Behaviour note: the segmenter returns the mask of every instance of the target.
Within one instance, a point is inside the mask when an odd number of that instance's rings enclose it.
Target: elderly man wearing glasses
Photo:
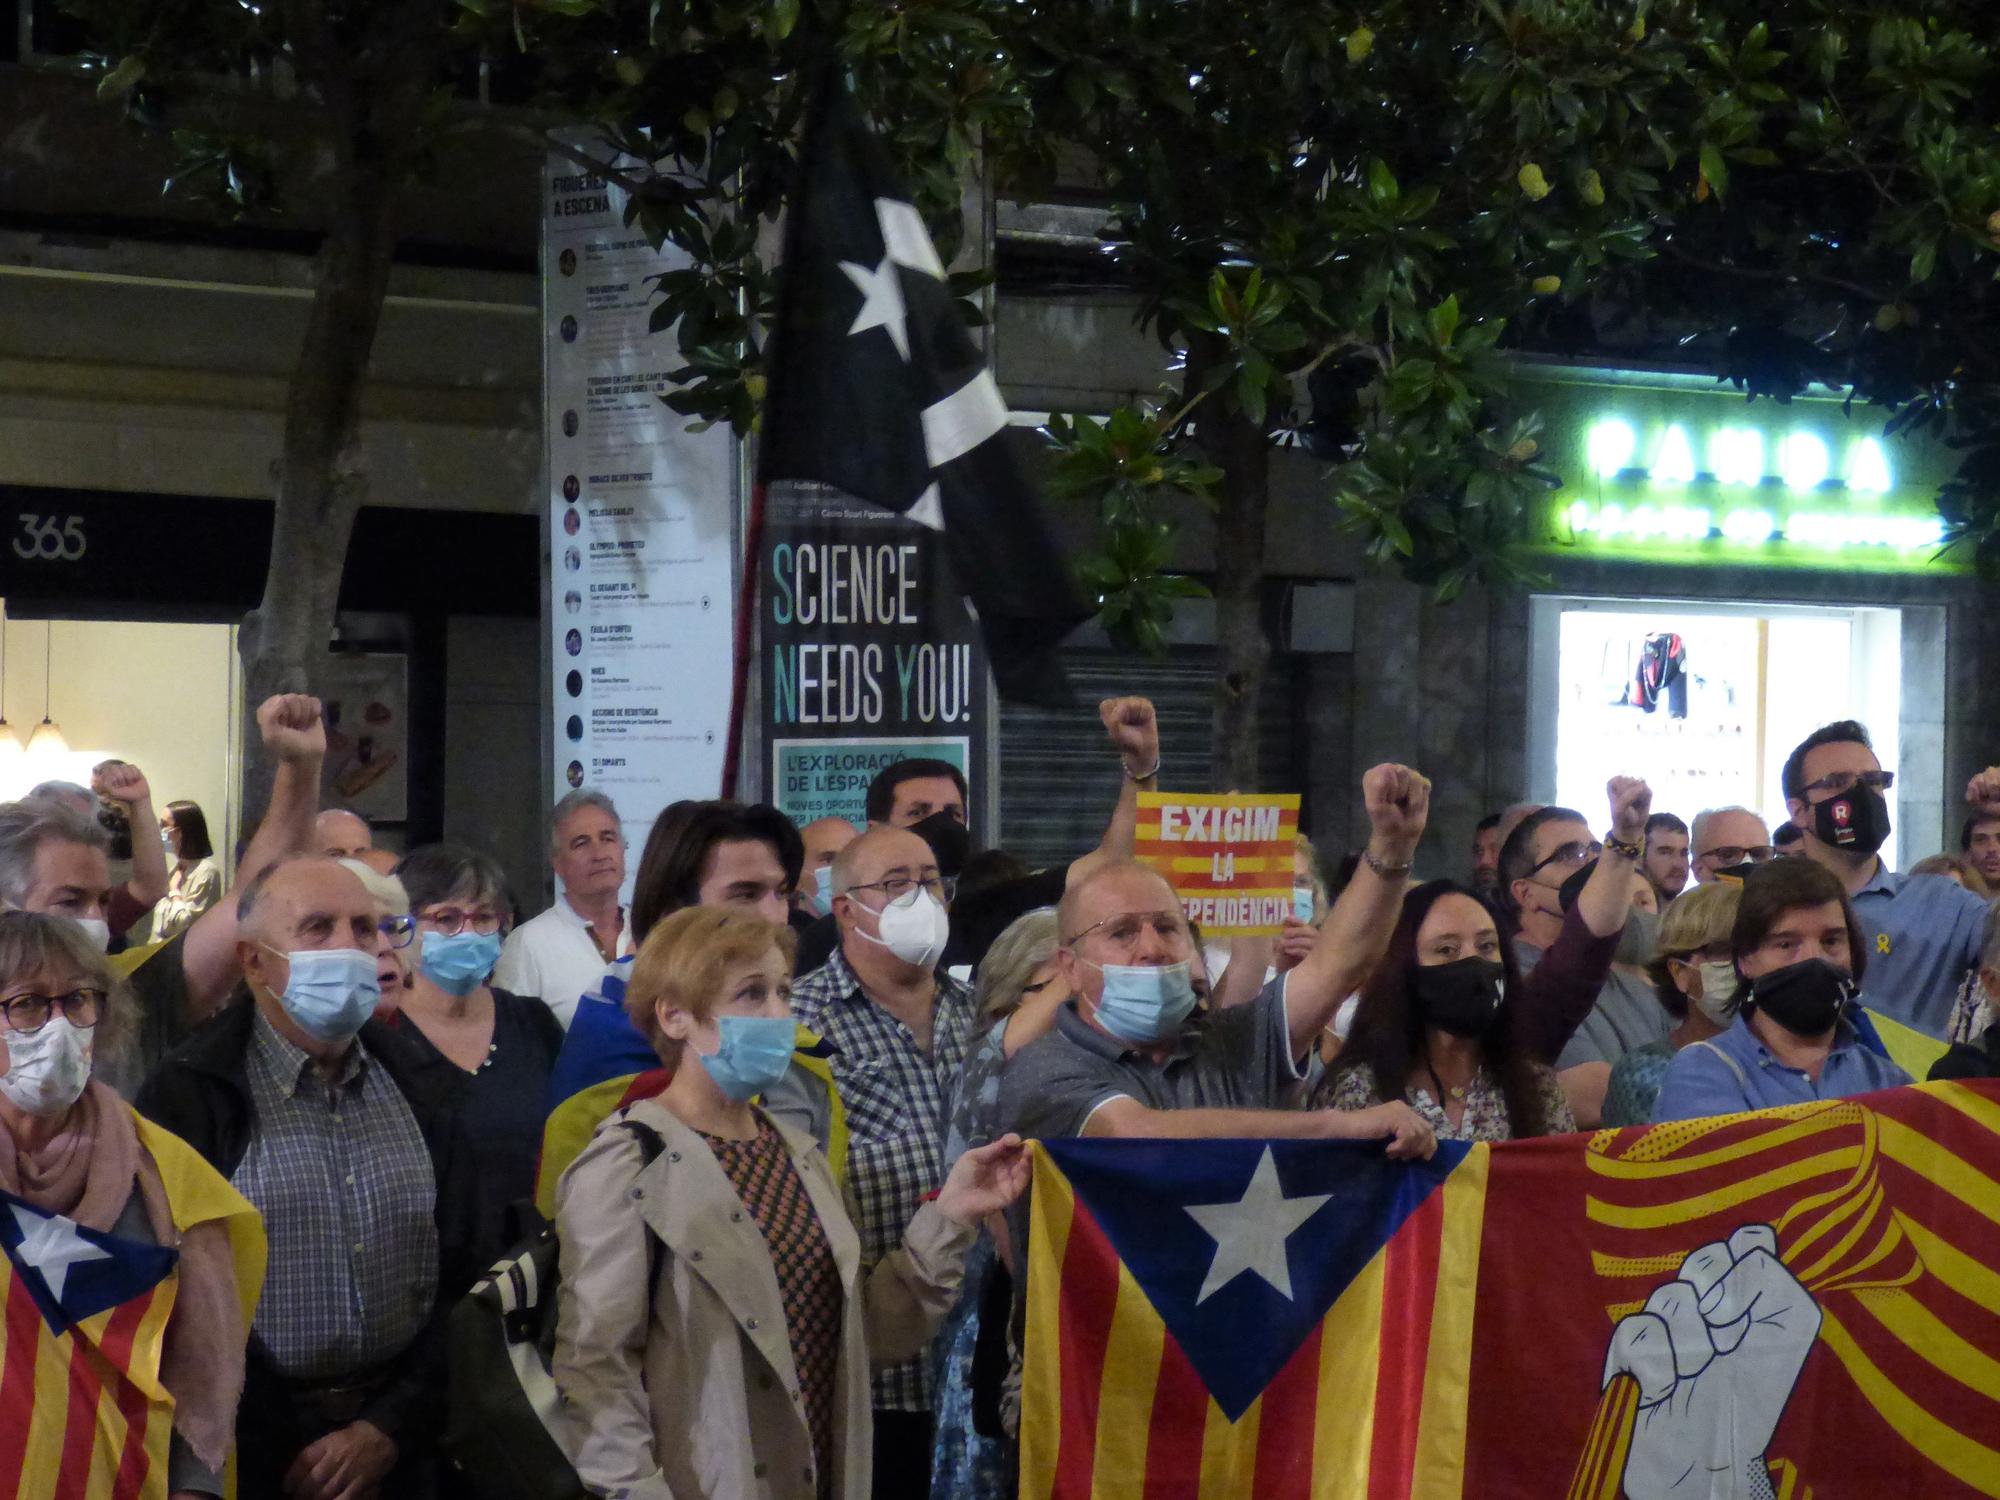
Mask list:
[[[1941,876],[1911,876],[1891,871],[1879,856],[1892,828],[1888,797],[1895,779],[1874,754],[1867,728],[1856,721],[1839,721],[1812,732],[1792,753],[1783,767],[1782,785],[1793,824],[1802,830],[1805,855],[1840,877],[1859,920],[1867,958],[1866,1001],[1869,1009],[1935,1039],[1946,1036],[1955,997],[1978,962],[1987,903]],[[2000,805],[2000,770],[1989,769],[1973,779],[1966,795],[1975,807]]]
[[[1360,986],[1382,955],[1399,913],[1414,852],[1428,818],[1429,782],[1407,767],[1384,765],[1370,771],[1362,784],[1372,835],[1356,875],[1333,906],[1312,953],[1246,1004],[1209,1012],[1198,1011],[1190,969],[1196,954],[1183,911],[1165,879],[1135,862],[1110,863],[1070,888],[1058,909],[1060,973],[1074,997],[1058,1009],[1053,1030],[1014,1057],[1002,1076],[999,1129],[1029,1136],[1232,1137],[1312,1137],[1386,1141],[1392,1156],[1429,1156],[1435,1136],[1401,1100],[1353,1113],[1299,1110],[1316,1062],[1315,1044],[1343,1000]]]
[[[1762,816],[1740,805],[1704,810],[1695,817],[1691,841],[1694,881],[1702,885],[1722,878],[1739,884],[1752,868],[1775,857],[1776,849]]]

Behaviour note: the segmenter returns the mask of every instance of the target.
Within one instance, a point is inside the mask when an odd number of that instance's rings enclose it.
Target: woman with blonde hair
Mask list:
[[[1655,942],[1655,956],[1648,967],[1660,1004],[1677,1022],[1667,1038],[1629,1050],[1612,1066],[1601,1121],[1605,1127],[1618,1127],[1650,1123],[1655,1100],[1670,1061],[1683,1046],[1719,1035],[1731,1022],[1729,1007],[1738,987],[1730,939],[1743,889],[1741,881],[1721,880],[1695,886],[1670,903],[1661,919]]]
[[[249,1325],[262,1283],[266,1243],[256,1210],[179,1138],[145,1120],[93,1073],[128,1045],[135,1022],[131,997],[79,923],[62,917],[8,910],[0,915],[0,1190],[11,1197],[9,1224],[21,1241],[0,1258],[0,1294],[27,1292],[8,1306],[28,1307],[24,1349],[29,1386],[22,1408],[8,1407],[8,1418],[26,1438],[29,1487],[36,1494],[83,1493],[92,1478],[136,1462],[132,1492],[183,1500],[221,1495],[243,1381]],[[74,1382],[85,1376],[125,1413],[131,1436],[76,1423]],[[37,1447],[34,1435],[52,1410],[55,1440]],[[77,1442],[60,1438],[65,1408]]]
[[[811,1138],[769,1117],[753,1102],[789,1068],[795,1034],[789,1001],[794,940],[788,930],[737,909],[693,906],[655,925],[636,957],[626,992],[627,1013],[673,1074],[666,1090],[608,1117],[557,1187],[562,1277],[552,1371],[562,1396],[568,1450],[588,1490],[646,1500],[728,1500],[767,1495],[778,1475],[827,1500],[866,1500],[872,1483],[869,1365],[907,1359],[923,1348],[954,1298],[977,1223],[1017,1199],[1030,1174],[1022,1143],[1013,1135],[960,1157],[934,1199],[918,1207],[900,1248],[870,1268],[860,1266],[859,1238],[828,1164]]]

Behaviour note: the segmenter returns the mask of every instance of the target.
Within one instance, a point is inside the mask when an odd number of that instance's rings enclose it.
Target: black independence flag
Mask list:
[[[817,481],[943,532],[955,580],[978,617],[999,691],[1006,699],[1062,706],[1070,700],[1053,648],[1090,613],[1076,595],[1060,552],[1043,523],[1032,487],[1006,442],[1007,412],[995,383],[949,294],[945,271],[919,216],[846,87],[834,80],[824,91],[808,123],[787,234],[760,462],[762,482]]]

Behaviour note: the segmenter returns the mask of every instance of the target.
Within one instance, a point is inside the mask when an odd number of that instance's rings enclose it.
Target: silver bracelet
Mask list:
[[[1390,864],[1380,859],[1370,851],[1364,849],[1362,856],[1364,862],[1378,877],[1388,880],[1405,878],[1410,874],[1413,867],[1413,863]]]
[[[1133,773],[1127,765],[1121,760],[1121,767],[1127,779],[1136,782],[1142,782],[1156,777],[1161,767],[1161,759],[1157,756],[1155,762],[1149,770],[1143,773]]]

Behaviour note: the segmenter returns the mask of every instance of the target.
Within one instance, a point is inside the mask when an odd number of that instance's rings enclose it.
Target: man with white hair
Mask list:
[[[581,995],[596,988],[608,965],[632,951],[630,924],[619,898],[626,876],[626,843],[619,814],[612,800],[600,791],[580,789],[562,797],[549,818],[549,858],[560,889],[552,907],[514,929],[506,941],[491,981],[496,987],[517,994],[539,996],[567,1030]]]
[[[148,1079],[137,1101],[142,1114],[183,1138],[258,1209],[269,1237],[270,1255],[237,1423],[238,1482],[243,1495],[395,1495],[427,1500],[436,1493],[436,1442],[444,1418],[444,1318],[492,1247],[476,1243],[468,1155],[453,1113],[451,1087],[422,1061],[408,1041],[372,1018],[379,992],[380,911],[360,879],[336,860],[297,854],[264,871],[240,890],[236,954],[249,994],[169,1056]]]
[[[1709,883],[1725,871],[1739,878],[1746,867],[1762,864],[1776,854],[1768,827],[1758,814],[1739,805],[1701,811],[1693,822],[1690,841],[1694,879],[1698,883]]]

